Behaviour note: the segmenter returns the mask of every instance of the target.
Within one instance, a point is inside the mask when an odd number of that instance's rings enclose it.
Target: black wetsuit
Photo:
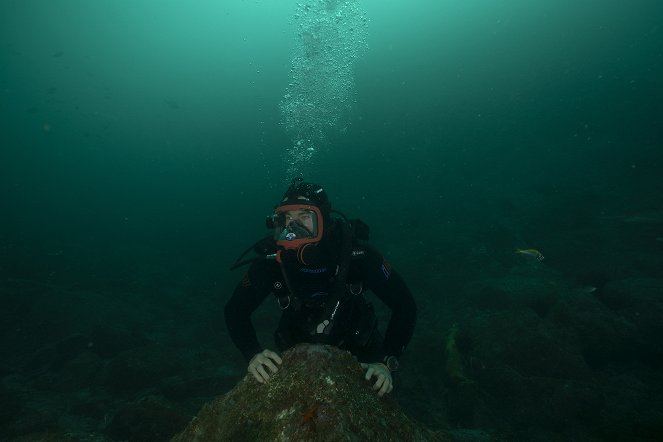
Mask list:
[[[282,351],[300,342],[319,342],[337,346],[348,350],[362,362],[380,362],[389,356],[400,356],[411,338],[416,320],[416,304],[404,281],[376,249],[367,244],[354,241],[349,269],[342,296],[333,296],[340,257],[340,241],[332,235],[317,246],[323,248],[326,259],[316,266],[305,266],[295,262],[284,261],[287,282],[280,266],[275,260],[261,260],[253,263],[225,306],[225,319],[230,336],[247,361],[263,350],[250,319],[251,315],[269,294],[277,296],[282,312],[282,317],[275,334],[276,346]],[[363,292],[369,290],[391,309],[392,313],[383,338],[377,327],[372,305],[366,301]],[[319,333],[325,319],[329,319],[331,311],[336,304],[335,300],[340,300],[330,334]]]

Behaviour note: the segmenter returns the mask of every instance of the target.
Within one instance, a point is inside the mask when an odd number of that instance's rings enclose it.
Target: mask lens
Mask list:
[[[275,229],[274,233],[276,241],[282,241],[286,242],[316,238],[318,235],[318,224],[317,213],[313,210],[294,208],[296,209],[286,210],[279,212],[275,215]]]
[[[315,237],[307,228],[297,221],[292,221],[294,222],[289,223],[286,227],[282,229],[278,239],[281,240],[291,240],[309,238]]]

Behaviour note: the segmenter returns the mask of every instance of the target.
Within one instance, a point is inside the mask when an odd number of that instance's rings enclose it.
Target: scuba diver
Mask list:
[[[351,352],[366,371],[366,380],[376,377],[373,388],[381,396],[393,390],[392,372],[399,368],[398,360],[411,339],[416,319],[416,304],[405,282],[376,249],[367,244],[369,227],[359,220],[349,220],[341,213],[332,209],[326,193],[321,186],[295,178],[267,220],[267,227],[274,232],[252,246],[239,257],[232,269],[251,263],[250,267],[225,306],[225,318],[230,337],[247,361],[248,371],[261,383],[266,382],[282,362],[279,354],[260,345],[250,317],[268,295],[275,296],[282,313],[274,338],[278,351],[283,351],[299,343],[316,343],[332,345]],[[384,339],[377,326],[377,319],[372,306],[363,296],[369,289],[392,311]],[[257,252],[261,257],[240,261],[250,250]]]

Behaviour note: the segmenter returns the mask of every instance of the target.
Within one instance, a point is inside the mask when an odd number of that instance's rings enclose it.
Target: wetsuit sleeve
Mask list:
[[[364,274],[363,280],[366,288],[371,290],[392,312],[385,334],[383,351],[385,356],[401,356],[412,336],[416,321],[416,304],[412,295],[404,280],[375,249],[367,246],[366,250],[367,254],[363,261],[362,270]]]
[[[225,305],[225,319],[230,338],[248,362],[256,354],[263,350],[257,338],[256,332],[251,320],[251,315],[263,301],[270,292],[265,283],[267,276],[263,266],[254,264],[236,287],[231,297]]]

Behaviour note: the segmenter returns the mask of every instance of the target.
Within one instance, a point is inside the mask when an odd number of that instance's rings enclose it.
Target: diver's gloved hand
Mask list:
[[[385,364],[381,363],[361,363],[362,368],[367,370],[365,377],[366,380],[370,380],[373,376],[377,379],[373,386],[374,390],[378,391],[378,396],[382,396],[386,393],[393,391],[393,382],[391,372]]]
[[[250,360],[247,371],[252,374],[257,381],[261,383],[267,382],[269,380],[270,376],[267,370],[268,368],[272,374],[277,372],[278,369],[275,363],[282,364],[282,360],[279,355],[271,350],[266,349],[257,354]]]

